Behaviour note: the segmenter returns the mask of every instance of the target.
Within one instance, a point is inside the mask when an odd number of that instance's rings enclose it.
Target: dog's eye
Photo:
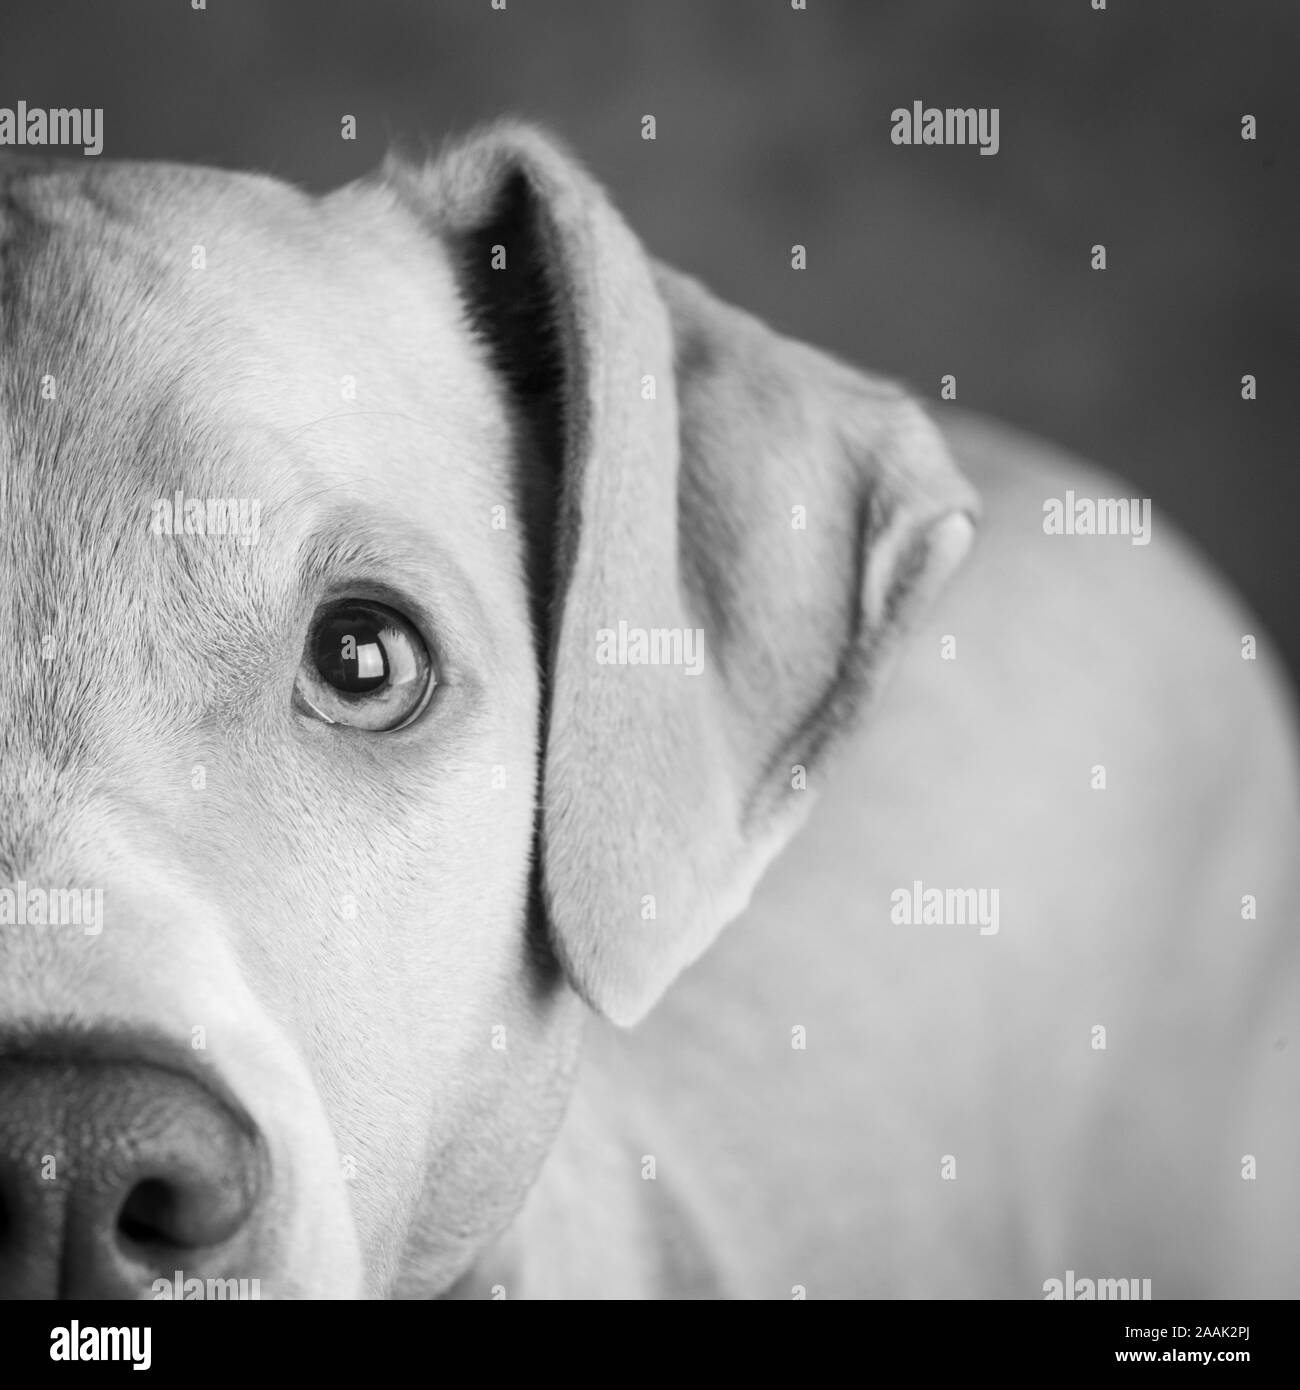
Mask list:
[[[348,599],[323,606],[314,617],[294,689],[294,703],[300,710],[324,721],[376,732],[397,730],[412,722],[424,709],[437,683],[428,651],[417,629],[397,611],[376,602]]]

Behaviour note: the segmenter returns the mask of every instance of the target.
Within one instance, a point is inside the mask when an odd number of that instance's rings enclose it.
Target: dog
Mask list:
[[[1266,637],[1160,515],[1120,506],[1125,486],[1052,447],[907,391],[776,333],[649,256],[577,159],[544,132],[505,122],[317,198],[269,177],[159,164],[6,161],[0,233],[4,421],[0,447],[0,563],[5,664],[0,696],[0,1293],[19,1298],[221,1297],[243,1279],[267,1298],[658,1298],[1296,1296],[1300,1173],[1297,1043],[1297,747],[1291,697]]]

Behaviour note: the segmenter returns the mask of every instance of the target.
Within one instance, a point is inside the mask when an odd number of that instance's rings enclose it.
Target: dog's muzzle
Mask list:
[[[14,1052],[0,1053],[0,1298],[148,1298],[155,1279],[171,1282],[176,1271],[200,1278],[234,1278],[255,1266],[259,1201],[268,1184],[266,1148],[250,1119],[197,1076],[182,1049],[172,1059],[154,1045],[135,1047],[119,1036],[107,1050],[94,1037],[47,1033]]]

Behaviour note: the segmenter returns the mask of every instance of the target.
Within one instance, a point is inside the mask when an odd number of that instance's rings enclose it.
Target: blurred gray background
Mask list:
[[[936,395],[941,374],[957,374],[960,404],[1023,424],[1123,474],[1176,520],[1238,585],[1300,672],[1296,378],[1300,313],[1295,102],[1300,6],[1291,0],[1115,0],[1100,14],[1085,0],[818,0],[796,13],[786,0],[509,0],[504,14],[484,0],[212,0],[198,13],[187,0],[9,0],[0,21],[0,104],[104,106],[106,157],[162,158],[258,168],[320,190],[368,170],[399,135],[428,142],[505,112],[542,120],[563,135],[604,182],[650,248],[780,327]],[[1002,150],[990,159],[969,148],[897,148],[889,142],[889,111],[919,99],[933,106],[999,106]],[[808,245],[809,270],[789,270],[791,243]],[[1091,243],[1107,244],[1110,269],[1089,270]],[[1258,375],[1260,400],[1240,400],[1242,373]],[[342,113],[358,117],[356,143],[339,139]],[[1255,144],[1238,138],[1245,112],[1260,121]],[[644,113],[657,116],[657,141],[638,138]]]

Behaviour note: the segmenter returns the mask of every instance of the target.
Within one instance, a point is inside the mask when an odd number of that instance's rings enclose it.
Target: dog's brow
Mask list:
[[[331,586],[354,581],[379,584],[417,599],[429,595],[441,626],[461,650],[480,648],[491,627],[473,584],[454,558],[422,532],[396,518],[358,517],[351,509],[322,520],[301,541],[298,548],[298,583],[304,600],[318,595]]]

